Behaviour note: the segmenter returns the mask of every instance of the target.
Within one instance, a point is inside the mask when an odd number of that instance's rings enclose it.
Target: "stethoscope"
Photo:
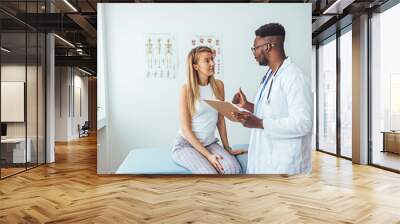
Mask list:
[[[268,69],[266,74],[262,82],[264,84],[261,90],[257,103],[256,107],[256,111],[257,111],[259,103],[263,95],[263,93],[267,85],[270,78],[272,77],[271,83],[269,89],[268,88],[267,99],[267,104],[270,104],[270,97],[271,89],[272,89],[275,78],[280,68],[283,63],[282,61],[281,64],[280,64],[275,72],[276,73],[271,74],[272,72],[272,70],[270,68]],[[265,79],[265,83],[264,81]]]

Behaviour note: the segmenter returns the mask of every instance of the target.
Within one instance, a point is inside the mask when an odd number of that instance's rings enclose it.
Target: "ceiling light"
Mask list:
[[[4,47],[1,47],[1,49],[0,47],[1,51],[3,51],[7,53],[10,53],[12,51]]]
[[[78,67],[78,71],[79,70],[84,73],[91,76],[93,75],[87,71],[82,69]]]
[[[60,36],[56,34],[53,35],[68,45],[74,48],[75,48],[75,45],[74,45],[70,42]]]
[[[69,0],[64,0],[64,1],[73,11],[78,12],[78,10],[69,2],[67,1]]]
[[[354,2],[356,0],[337,0],[325,10],[324,11],[322,14],[342,14],[344,9]]]

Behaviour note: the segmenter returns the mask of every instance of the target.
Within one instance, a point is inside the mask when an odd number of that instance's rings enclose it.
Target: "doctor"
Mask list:
[[[247,173],[252,174],[289,174],[310,173],[312,168],[311,165],[311,140],[313,121],[313,102],[309,79],[285,54],[284,48],[285,32],[283,25],[275,23],[270,23],[260,27],[255,32],[256,37],[254,41],[254,45],[251,49],[256,59],[261,66],[267,66],[266,73],[259,87],[254,103],[250,103],[240,88],[233,98],[233,103],[251,112],[241,112],[233,114],[235,118],[248,128],[252,128],[248,152],[248,160]]]

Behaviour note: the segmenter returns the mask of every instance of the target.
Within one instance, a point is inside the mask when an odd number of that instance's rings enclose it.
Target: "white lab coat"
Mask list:
[[[267,98],[268,91],[271,86],[271,81],[270,79],[258,103],[258,110],[254,111],[255,115],[263,120],[264,129],[255,128],[251,130],[250,142],[249,144],[247,173],[252,174],[287,174],[310,173],[312,168],[311,163],[311,142],[313,122],[313,101],[310,83],[310,78],[305,75],[288,57],[280,67],[274,79],[268,103]],[[256,109],[257,100],[261,91],[262,85],[260,85],[255,101],[254,108]]]

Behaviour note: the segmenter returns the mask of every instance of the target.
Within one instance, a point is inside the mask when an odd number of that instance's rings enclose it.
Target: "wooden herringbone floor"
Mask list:
[[[83,140],[64,144],[56,144],[56,163],[40,167],[7,179],[0,181],[0,223],[172,223],[373,223],[400,223],[400,175],[368,166],[353,165],[348,161],[317,152],[313,155],[314,172],[309,176],[253,176],[219,177],[192,176],[188,177],[166,176],[101,176],[96,174],[96,144],[94,136]]]

